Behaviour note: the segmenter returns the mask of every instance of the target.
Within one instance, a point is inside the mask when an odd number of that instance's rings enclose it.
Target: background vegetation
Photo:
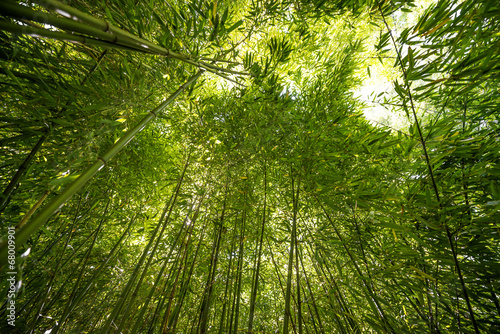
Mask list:
[[[496,1],[333,0],[145,1],[116,0],[68,1],[66,5],[53,0],[3,1],[0,5],[0,131],[1,235],[6,237],[8,228],[16,226],[16,328],[7,325],[8,290],[5,237],[0,247],[2,270],[0,274],[2,332],[26,333],[500,333],[500,164],[499,114],[500,106],[500,4]],[[360,96],[372,89],[371,102],[390,111],[372,122],[362,115],[373,108]]]

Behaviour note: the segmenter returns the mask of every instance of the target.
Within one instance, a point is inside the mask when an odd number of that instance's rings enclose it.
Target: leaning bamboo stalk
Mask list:
[[[316,198],[319,204],[338,238],[341,240],[343,246],[351,261],[363,284],[364,289],[367,294],[367,300],[371,307],[375,315],[378,315],[385,330],[391,333],[395,333],[389,320],[385,315],[385,313],[369,284],[364,277],[357,260],[353,253],[349,249],[346,244],[343,237],[324,207]]]
[[[187,222],[191,213],[191,207],[175,239],[170,248],[169,252],[165,258],[164,263],[161,268],[151,289],[144,303],[141,307],[140,313],[131,332],[132,333],[136,333],[139,327],[140,323],[144,321],[144,316],[147,309],[153,297],[154,292],[155,292],[160,284],[160,281],[163,277],[163,273],[169,263],[168,259],[170,259],[175,247],[179,244],[179,240],[181,235],[185,228]],[[187,235],[191,235],[192,230],[194,226],[194,222],[192,222],[192,226],[188,228],[180,243],[182,248],[182,244]],[[171,265],[174,267],[176,262],[179,261],[181,262],[183,258],[179,260],[175,259],[177,260]],[[170,275],[165,282],[166,286],[170,279]],[[196,209],[196,213],[199,209],[199,205],[202,203],[199,203]],[[132,304],[133,300],[132,299],[129,303],[130,306]],[[140,286],[140,281],[137,285],[138,289]],[[180,249],[177,256],[178,258],[180,254]],[[148,271],[144,270],[144,274]],[[174,270],[170,270],[171,273]],[[154,251],[151,253],[154,254]]]
[[[247,73],[239,72],[209,64],[202,61],[198,61],[194,58],[162,47],[119,28],[112,25],[108,22],[94,17],[88,14],[82,12],[72,7],[54,0],[36,0],[35,2],[68,18],[61,18],[49,13],[40,13],[23,6],[10,3],[4,3],[0,4],[0,8],[1,12],[16,18],[26,18],[37,22],[46,23],[67,31],[74,32],[71,34],[65,34],[49,31],[44,29],[13,25],[12,24],[4,25],[4,29],[12,32],[28,34],[66,40],[79,43],[107,47],[115,47],[161,55],[181,61],[217,74],[227,73],[245,75],[250,75]],[[75,32],[92,36],[92,38],[74,34]]]
[[[286,295],[285,287],[283,283],[285,279],[285,275],[283,273],[283,282],[282,281],[280,270],[280,265],[277,257],[275,260],[271,246],[269,241],[266,237],[266,240],[269,252],[276,274],[278,281],[283,297],[287,296]],[[293,317],[290,317],[290,321],[292,326],[293,334],[297,334],[296,329],[296,325]],[[296,306],[296,301],[293,294],[292,295],[293,302]]]
[[[200,207],[203,201],[204,197],[202,196],[198,203],[195,213],[192,219],[190,228],[188,232],[188,237],[187,241],[182,243],[185,245],[182,257],[179,262],[179,268],[176,273],[174,281],[172,285],[165,313],[163,318],[162,325],[162,332],[165,332],[167,327],[169,317],[172,304],[177,288],[180,274],[183,269],[183,264],[188,255],[188,251],[192,235],[196,222],[198,218]]]
[[[207,277],[205,294],[201,304],[200,316],[199,321],[199,332],[203,334],[207,332],[208,323],[212,299],[212,293],[215,282],[218,263],[220,246],[222,238],[222,234],[224,221],[226,199],[225,197],[221,216],[219,229],[213,245],[213,250],[209,269],[209,273]],[[227,187],[226,192],[227,194]]]
[[[157,239],[146,264],[133,292],[125,310],[121,314],[122,319],[119,324],[118,329],[119,333],[124,325],[124,321],[127,317],[129,308],[135,301],[139,293],[139,290],[143,282],[155,256],[159,245],[163,237],[164,232],[170,220],[170,218],[180,190],[181,181],[179,183],[175,193],[176,194],[171,203],[169,210]],[[189,211],[183,224],[170,248],[170,250],[165,260],[165,264],[163,267],[163,271],[168,263],[168,261],[178,243],[183,232],[184,232],[190,211]],[[163,276],[159,274],[155,283],[152,289],[154,292],[162,277]],[[183,179],[189,162],[190,155],[188,155],[187,161],[183,172],[181,180]],[[179,254],[178,253],[173,265],[174,266],[177,261]],[[149,302],[143,306],[143,309],[148,307]],[[201,197],[199,205],[203,201],[203,197]],[[188,227],[186,233],[188,233],[190,229]],[[199,206],[195,210],[199,211]],[[170,279],[170,274],[167,281]]]
[[[308,290],[312,300],[313,308],[317,318],[321,333],[325,333],[324,327],[319,313],[316,301],[316,299],[312,290],[310,282],[307,275],[307,272],[304,266],[303,259],[303,257],[302,250],[299,254],[299,258],[301,266],[303,271],[306,284]],[[314,320],[313,323],[314,325]]]
[[[65,33],[56,31],[52,31],[36,27],[28,26],[23,26],[4,21],[0,21],[0,30],[7,31],[16,34],[23,34],[36,37],[44,37],[59,40],[67,41],[84,45],[91,45],[106,48],[117,48],[126,50],[131,51],[135,49],[121,45],[111,43],[88,37],[83,36],[81,35]]]
[[[58,275],[59,270],[62,268],[61,263],[69,243],[72,238],[75,225],[77,220],[73,218],[72,228],[69,233],[64,246],[57,260],[55,268],[51,277],[47,285],[47,287],[44,291],[40,306],[34,316],[33,322],[31,323],[29,331],[30,334],[34,332],[39,319],[41,315],[45,305],[48,297],[52,289],[55,280]]]
[[[163,102],[139,122],[136,126],[131,129],[113,145],[84,172],[74,181],[68,186],[57,196],[50,201],[48,205],[41,210],[38,215],[33,218],[16,231],[16,244],[21,245],[25,243],[33,233],[39,229],[50,217],[66,203],[68,199],[80,189],[100,170],[124,147],[141,131],[179,95],[189,86],[195,82],[196,79],[205,71],[201,70],[191,77]],[[0,267],[4,265],[7,261],[7,242],[4,241],[0,246]]]
[[[114,26],[103,20],[94,17],[88,14],[82,12],[70,6],[55,0],[36,0],[35,2],[51,10],[53,10],[64,16],[72,18],[73,17],[82,22],[105,32],[108,32],[116,36],[116,38],[131,42],[160,54],[168,55],[174,58],[183,59],[189,59],[189,56],[183,55],[164,48],[142,38],[136,36],[124,30]]]
[[[426,141],[424,138],[419,120],[417,116],[412,94],[411,91],[407,71],[402,60],[401,53],[398,48],[395,39],[387,22],[380,2],[377,0],[377,5],[383,21],[387,29],[393,45],[395,49],[397,57],[397,61],[401,69],[405,83],[405,88],[408,94],[412,113],[424,155],[426,163],[436,199],[440,209],[443,209],[441,198],[428,151],[426,145]],[[476,334],[480,333],[478,325],[476,321],[475,316],[468,293],[468,289],[467,289],[458,258],[458,254],[454,246],[451,232],[446,221],[443,222],[447,239],[451,250],[455,268],[457,272],[466,304],[470,315],[470,319],[473,325]],[[406,101],[403,100],[403,104],[406,109]]]

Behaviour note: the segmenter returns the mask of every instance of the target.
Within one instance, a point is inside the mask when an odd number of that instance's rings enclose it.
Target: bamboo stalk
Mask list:
[[[63,315],[68,313],[77,296],[76,295],[78,288],[82,279],[85,268],[93,248],[96,242],[99,233],[106,218],[102,218],[95,232],[95,234],[91,244],[84,257],[83,263],[77,279],[73,286],[73,288],[71,292],[63,312]],[[103,216],[105,216],[107,213],[111,199],[110,197],[105,207]],[[60,325],[59,327],[57,321],[54,330],[54,334],[57,334],[57,329],[61,327]],[[61,291],[64,289],[60,289]]]
[[[94,45],[108,48],[113,47],[156,54],[188,63],[201,69],[201,68],[219,75],[223,73],[245,75],[249,74],[219,67],[202,61],[198,61],[192,57],[164,48],[145,39],[136,36],[124,30],[114,26],[105,21],[82,12],[72,7],[55,0],[35,0],[35,2],[68,18],[67,19],[58,17],[49,13],[39,13],[24,6],[10,3],[0,4],[0,10],[7,15],[18,18],[26,18],[38,22],[50,24],[64,30],[86,34],[94,38],[89,38],[84,36],[73,34],[65,34],[54,32],[39,28],[23,29],[28,27],[9,24],[2,26],[0,23],[0,28],[8,31],[65,40],[78,43]],[[227,79],[232,81],[232,79],[225,77]]]
[[[198,256],[205,234],[205,223],[202,229],[202,234],[198,243],[196,251],[193,257],[193,261],[190,267],[187,280],[183,284],[181,289],[180,298],[168,322],[168,326],[167,333],[171,332],[175,332],[178,320],[184,300],[188,291],[189,284],[192,277],[193,277],[193,273]]]
[[[139,122],[136,126],[131,129],[113,145],[108,150],[108,151],[99,158],[84,172],[58,195],[50,201],[48,205],[43,208],[37,215],[24,225],[20,229],[16,231],[16,244],[21,245],[25,243],[33,233],[39,229],[50,217],[66,203],[68,199],[80,189],[120,151],[124,147],[141,131],[179,95],[189,86],[195,82],[196,79],[205,71],[201,70],[191,77],[163,102]],[[5,240],[0,246],[0,268],[7,262],[7,243]]]
[[[288,328],[289,318],[291,317],[290,304],[290,300],[292,277],[292,272],[294,265],[294,253],[296,242],[296,233],[297,211],[297,206],[294,187],[294,177],[292,176],[291,180],[292,192],[293,212],[292,233],[291,231],[290,248],[288,266],[288,271],[286,292],[285,299],[285,311],[283,327],[282,333],[284,334],[288,333]],[[300,315],[299,317],[299,324],[301,325]],[[300,305],[300,299],[298,304]],[[301,326],[299,326],[299,327],[301,331]],[[299,313],[300,311],[300,306],[299,307]],[[299,285],[299,282],[296,283]]]
[[[321,333],[325,333],[323,323],[319,314],[318,308],[317,306],[316,299],[312,290],[310,282],[307,275],[307,272],[304,266],[303,259],[303,253],[301,250],[299,258],[302,269],[303,270],[304,276],[306,283],[307,288],[312,299],[313,306],[316,317],[317,318]]]
[[[230,246],[229,251],[229,261],[227,270],[226,275],[226,286],[224,291],[223,304],[223,308],[221,313],[221,317],[219,329],[219,334],[224,334],[226,329],[227,332],[227,327],[225,327],[225,319],[228,301],[232,298],[227,296],[230,284],[230,280],[233,258],[233,254],[236,241],[235,235],[233,235]],[[236,219],[233,229],[233,233],[236,233],[237,221]]]

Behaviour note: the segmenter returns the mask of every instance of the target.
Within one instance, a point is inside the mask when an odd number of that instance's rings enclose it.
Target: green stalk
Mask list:
[[[296,214],[298,211],[299,192],[300,188],[300,176],[299,178],[296,193],[294,197],[294,226],[295,230],[294,234],[295,236],[294,240],[295,244],[295,268],[296,274],[297,296],[298,322],[298,330],[299,334],[303,334],[302,307],[302,303],[300,291],[300,285],[301,287],[300,281],[299,258],[298,260],[299,254],[298,242],[297,229],[297,224],[296,220],[297,220]],[[292,190],[293,192],[293,185]]]
[[[131,290],[136,278],[139,274],[140,270],[157,235],[160,234],[146,266],[141,277],[142,280],[151,262],[151,259],[154,254],[159,242],[168,222],[173,208],[179,193],[189,162],[190,154],[186,160],[183,170],[175,189],[171,196],[171,198],[165,206],[161,216],[155,229],[136,266],[124,289],[123,290],[118,301],[115,305],[103,328],[101,329],[101,333],[104,334],[108,332],[121,310]],[[160,226],[162,227],[160,232]]]
[[[73,310],[77,307],[93,284],[95,280],[99,277],[106,267],[110,260],[114,257],[117,252],[117,249],[121,246],[122,242],[128,234],[132,225],[135,221],[135,215],[131,220],[126,229],[122,234],[119,239],[115,244],[108,254],[105,261],[99,265],[95,272],[84,287],[78,292],[74,298],[70,308],[65,311],[60,318],[59,325],[54,328],[54,334],[58,332],[59,328],[63,326],[65,322]]]
[[[56,277],[61,267],[62,269],[61,263],[69,243],[72,237],[74,229],[77,219],[73,219],[72,227],[69,232],[63,249],[58,257],[54,271],[47,285],[47,289],[44,289],[44,293],[42,298],[42,302],[39,308],[36,313],[33,321],[28,332],[31,334],[34,332],[39,318],[42,312],[48,297],[52,289],[52,286]]]
[[[50,132],[47,132],[42,135],[20,166],[2,194],[0,205],[0,213],[4,210],[21,179],[36,155],[50,134]],[[89,70],[78,85],[83,86],[97,68],[106,54],[104,50],[98,58],[96,62]],[[16,228],[21,227],[31,216],[43,202],[49,194],[48,190],[37,203],[23,218]],[[64,107],[57,112],[57,117],[66,110],[66,108],[72,103],[69,100]],[[49,128],[54,124],[51,121]],[[0,5],[7,4],[2,2]]]
[[[42,209],[37,215],[24,225],[20,229],[16,231],[16,244],[21,245],[25,243],[33,233],[39,229],[50,217],[66,203],[66,201],[80,189],[124,147],[149,123],[168,105],[189,86],[195,82],[196,79],[205,71],[201,70],[191,77],[163,102],[153,110],[141,121],[113,145],[91,166],[57,196],[51,200],[49,204]],[[8,245],[5,240],[0,246],[0,268],[7,262]]]
[[[16,188],[21,178],[27,170],[37,152],[38,152],[42,145],[45,141],[47,137],[47,134],[43,134],[39,139],[28,155],[24,160],[2,194],[0,205],[0,212],[2,212],[7,206],[12,194]],[[29,214],[25,215],[29,217]]]
[[[147,309],[155,291],[156,291],[165,270],[169,262],[168,260],[171,256],[175,247],[177,246],[178,242],[183,231],[187,221],[188,221],[191,210],[189,210],[183,223],[181,228],[178,233],[174,242],[171,246],[168,254],[164,261],[161,269],[144,303],[141,308],[140,314],[137,319],[131,333],[136,333],[141,322],[144,321],[144,315]],[[192,225],[185,234],[189,234],[189,240],[191,235],[191,234],[196,218],[193,218]],[[199,207],[200,203],[199,203],[196,210],[195,217],[196,217]],[[139,287],[141,282],[138,282],[136,290]],[[132,304],[133,300],[131,300],[128,305]],[[169,280],[170,276],[168,277],[166,284],[167,284]],[[145,269],[144,273],[148,272]],[[126,311],[124,316],[126,318]],[[184,240],[186,236],[184,236],[183,239]],[[152,254],[155,252],[153,250]],[[181,253],[179,251],[178,255]],[[174,264],[171,265],[174,266]]]
[[[170,213],[173,209],[174,203],[172,203],[168,216],[163,224],[162,230],[160,232],[146,264],[131,296],[130,300],[128,300],[127,305],[124,311],[120,312],[121,318],[120,322],[119,322],[117,331],[121,332],[126,320],[128,319],[128,313],[130,308],[134,303],[139,293],[139,291],[152,263],[153,259],[157,252],[157,248],[163,236],[164,231],[170,220]],[[164,263],[160,271],[157,275],[156,279],[144,304],[141,308],[141,314],[146,311],[150,301],[160,282],[163,277],[163,272],[169,263],[168,258],[169,260],[180,239],[182,234],[185,230],[185,224],[183,223],[176,236],[174,241],[171,245],[168,253],[164,260]],[[178,261],[179,254],[178,252],[173,265]],[[144,319],[140,315],[139,320]],[[170,277],[166,280],[168,281]]]
[[[23,34],[35,37],[44,37],[58,40],[67,41],[74,43],[85,45],[90,45],[109,49],[110,48],[114,48],[132,51],[136,50],[128,47],[103,41],[80,35],[75,34],[71,34],[48,30],[36,27],[30,26],[23,26],[4,21],[0,21],[0,30],[7,31],[16,34]]]
[[[287,298],[286,297],[286,293],[284,285],[282,281],[279,268],[280,268],[280,266],[276,259],[275,259],[268,239],[266,238],[267,243],[269,252],[270,256],[271,254],[271,259],[276,272],[276,273],[283,297]],[[290,320],[292,327],[293,332],[296,334],[296,326],[293,317],[290,317]],[[283,278],[283,282],[285,280],[284,276]],[[294,304],[296,304],[295,300],[294,299]],[[293,294],[292,297],[293,299]]]
[[[89,258],[98,236],[99,232],[101,231],[102,225],[106,219],[102,218],[98,226],[91,244],[85,255],[83,263],[77,279],[73,286],[72,292],[71,292],[62,315],[67,314],[75,300],[76,296],[76,293],[82,279],[85,268]],[[111,199],[110,197],[107,204],[103,215],[104,217],[107,213]],[[56,323],[54,330],[54,334],[57,334],[58,330],[61,327]]]
[[[311,297],[313,306],[316,316],[317,320],[318,318],[318,323],[320,327],[320,331],[321,333],[325,333],[324,327],[320,316],[319,313],[316,301],[316,299],[314,296],[309,279],[308,280],[307,272],[304,266],[303,259],[303,255],[301,251],[300,254],[299,259],[304,275],[304,276],[306,283],[307,288]]]
[[[99,46],[116,47],[161,55],[181,61],[217,74],[226,73],[233,74],[250,75],[248,74],[227,69],[203,62],[197,61],[191,57],[162,47],[142,38],[136,36],[124,30],[114,26],[105,21],[82,12],[72,7],[55,0],[34,0],[34,2],[39,4],[50,10],[53,10],[69,19],[60,18],[52,14],[36,12],[24,6],[7,3],[0,5],[0,10],[8,15],[18,18],[27,18],[31,20],[43,23],[47,23],[67,31],[82,33],[94,37],[90,39],[84,36],[79,36],[75,34],[69,34],[76,37],[72,39],[68,36],[53,34],[49,31],[43,32],[44,29],[37,29],[37,33],[30,32],[36,35],[59,39],[63,39],[84,44],[91,44]],[[26,33],[25,26],[19,26],[17,33]]]
[[[219,330],[219,334],[225,333],[224,330],[228,327],[225,327],[225,320],[228,301],[231,300],[231,293],[229,297],[227,297],[231,279],[231,274],[233,255],[235,245],[236,241],[236,237],[234,234],[233,236],[229,250],[229,261],[227,270],[226,275],[226,285],[224,293],[223,302],[223,306],[220,323]],[[233,233],[236,233],[237,221],[236,219],[233,230]]]

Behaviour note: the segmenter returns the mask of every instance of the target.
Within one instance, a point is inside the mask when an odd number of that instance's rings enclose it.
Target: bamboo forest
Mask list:
[[[491,0],[0,0],[0,305],[0,333],[54,334],[59,333],[219,333],[341,334],[382,333],[500,333],[500,1]]]

